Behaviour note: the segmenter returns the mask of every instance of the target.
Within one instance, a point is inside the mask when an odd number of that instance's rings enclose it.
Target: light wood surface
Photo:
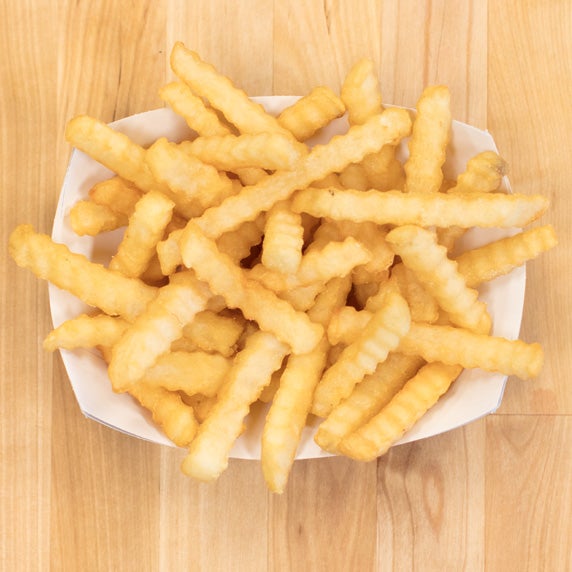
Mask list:
[[[297,0],[155,0],[0,0],[0,182],[2,245],[17,223],[28,222],[49,233],[70,151],[62,136],[66,121],[77,113],[88,113],[107,121],[162,105],[156,90],[171,77],[167,57],[175,40],[183,40],[252,95],[301,94],[319,82],[337,89],[354,60],[367,55],[377,64],[385,101],[412,106],[424,85],[441,81],[452,88],[454,117],[490,130],[509,165],[514,191],[549,195],[553,206],[543,221],[555,224],[561,245],[529,266],[522,338],[543,343],[547,362],[540,377],[530,382],[510,378],[501,408],[494,415],[438,437],[396,448],[378,462],[364,465],[337,458],[296,462],[286,493],[276,497],[266,491],[258,462],[234,461],[215,485],[197,484],[180,475],[181,452],[136,440],[85,419],[79,411],[59,356],[44,353],[40,343],[51,327],[46,285],[15,266],[2,247],[2,315],[0,399],[0,569],[97,571],[420,570],[566,571],[572,569],[572,453],[571,240],[572,122],[572,3],[558,0],[384,0]]]

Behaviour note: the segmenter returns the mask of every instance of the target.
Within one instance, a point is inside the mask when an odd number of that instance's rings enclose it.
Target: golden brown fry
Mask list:
[[[357,338],[342,353],[335,364],[326,371],[316,388],[312,412],[321,417],[326,417],[344,399],[350,394],[354,387],[365,375],[373,373],[379,363],[383,362],[390,351],[396,348],[401,337],[408,331],[410,323],[410,316],[407,304],[399,294],[391,293],[387,297],[385,302],[368,323]]]
[[[101,233],[114,230],[128,224],[128,217],[117,213],[107,206],[98,204],[90,200],[83,200],[75,203],[70,210],[69,217],[71,227],[75,233],[81,236],[95,236]]]
[[[168,352],[173,341],[181,337],[184,325],[191,321],[196,314],[205,309],[207,299],[202,291],[189,284],[172,283],[160,289],[157,296],[127,329],[113,348],[108,373],[114,390],[118,392],[125,391],[139,381],[160,356]]]
[[[201,98],[195,95],[189,87],[183,82],[171,82],[160,89],[159,94],[162,99],[179,115],[183,117],[190,128],[200,136],[208,137],[225,135],[230,133],[229,129],[223,125],[215,111],[207,107]]]
[[[346,76],[343,83],[341,91],[341,98],[345,105],[348,113],[348,117],[350,125],[363,124],[371,117],[382,112],[383,108],[382,103],[382,98],[378,80],[374,68],[373,61],[365,58],[355,63]]]
[[[232,262],[230,258],[219,251],[214,242],[206,237],[194,222],[189,222],[180,241],[180,249],[186,266],[194,269],[198,277],[208,283],[214,293],[224,296],[229,308],[240,308],[246,318],[256,321],[266,331],[274,333],[280,340],[290,345],[295,353],[305,353],[311,350],[319,341],[323,333],[321,326],[312,323],[304,313],[295,311],[290,304],[278,298],[274,293],[252,280],[248,280],[243,270]]]
[[[123,238],[119,245],[116,253],[112,258],[109,265],[110,269],[119,271],[125,275],[133,278],[140,277],[148,267],[150,262],[155,254],[157,245],[161,239],[172,215],[174,203],[158,191],[151,191],[142,197],[136,205],[134,213],[129,219],[129,223]]]
[[[218,204],[225,198],[234,192],[232,183],[229,178],[221,174],[213,167],[186,153],[177,145],[168,141],[164,138],[159,138],[146,152],[146,162],[154,177],[170,190],[166,195],[174,201],[179,212],[188,218],[201,215],[207,207]]]
[[[414,376],[417,371],[424,363],[422,359],[416,356],[406,356],[402,354],[391,352],[383,363],[379,364],[374,373],[365,377],[361,382],[357,384],[351,394],[336,407],[320,425],[314,438],[317,444],[323,449],[332,453],[338,453],[338,445],[345,437],[358,429],[366,423],[384,407],[402,387],[407,380]]]
[[[65,136],[68,142],[108,168],[121,177],[133,183],[140,189],[146,192],[158,187],[157,183],[145,163],[145,149],[135,143],[126,135],[115,130],[99,120],[84,115],[76,117],[67,123]]]
[[[188,454],[182,465],[182,469],[185,474],[203,481],[215,480],[227,468],[230,449],[241,432],[244,419],[248,413],[250,405],[256,401],[264,388],[270,381],[272,373],[280,368],[283,359],[288,352],[288,346],[277,340],[272,334],[260,331],[248,337],[245,348],[239,353],[217,400],[208,416],[200,426],[196,436],[190,446]]]
[[[241,133],[282,133],[291,137],[290,132],[281,126],[275,118],[267,113],[261,106],[250,99],[245,92],[235,87],[228,78],[218,73],[213,66],[201,60],[198,54],[186,48],[181,42],[177,42],[173,48],[170,59],[172,68],[176,75],[191,88],[193,92],[207,100],[211,106],[221,111],[229,122],[236,126]]]
[[[435,363],[431,363],[422,367],[414,377],[405,383],[403,387],[379,413],[363,426],[341,440],[338,446],[340,452],[354,459],[364,461],[370,461],[383,454],[429,409],[436,403],[440,396],[444,394],[461,371],[461,367]]]
[[[468,286],[473,287],[502,275],[508,274],[515,268],[534,258],[557,245],[558,240],[555,232],[551,224],[527,230],[513,236],[504,238],[490,243],[482,247],[467,251],[456,258],[459,272],[464,276]]]
[[[86,314],[82,314],[74,318],[66,321],[50,332],[44,341],[43,346],[45,350],[54,351],[59,348],[64,349],[91,348],[99,346],[109,347],[114,345],[128,327],[129,322],[120,318],[103,314],[91,316]]]
[[[267,417],[262,438],[261,460],[264,477],[271,491],[280,493],[284,490],[306,420],[311,406],[314,389],[326,364],[329,345],[325,335],[317,347],[306,355],[293,355],[289,357]],[[314,321],[326,326],[335,309],[344,303],[350,287],[350,281],[348,277],[334,279],[328,283],[308,313]]]
[[[305,187],[312,182],[326,177],[330,173],[340,171],[349,163],[359,161],[367,154],[380,149],[384,144],[396,143],[409,133],[410,125],[409,115],[403,110],[390,109],[373,118],[364,125],[351,128],[346,135],[333,137],[328,144],[315,146],[310,153],[301,159],[297,168],[292,171],[276,173],[253,186],[245,187],[239,195],[228,197],[221,205],[207,210],[196,222],[208,237],[217,237],[226,231],[234,229],[247,220],[254,220],[260,212],[269,210],[276,202],[287,199],[296,190]]]
[[[456,193],[452,194],[434,193],[404,193],[396,191],[381,192],[373,190],[363,192],[351,190],[308,188],[296,193],[292,200],[292,209],[297,212],[305,212],[316,217],[329,217],[337,220],[370,221],[380,224],[432,226],[460,226],[464,228],[474,227],[521,227],[531,223],[542,215],[548,207],[549,199],[542,195],[528,195],[493,193]]]
[[[131,321],[142,312],[150,301],[155,297],[157,289],[137,279],[130,278],[88,260],[85,256],[71,252],[65,245],[56,243],[47,235],[36,233],[31,225],[20,225],[11,234],[9,244],[10,254],[18,265],[29,269],[40,278],[47,280],[60,288],[68,291],[82,300],[88,305],[99,308],[109,315],[119,315]]]
[[[409,157],[404,165],[406,177],[405,190],[409,192],[438,192],[443,180],[442,166],[445,162],[451,124],[450,95],[449,89],[445,86],[430,86],[424,90],[417,104],[417,114],[413,123],[412,134],[408,144],[409,150]]]
[[[129,393],[139,401],[142,406],[151,411],[154,421],[162,428],[169,439],[178,446],[183,447],[188,446],[195,436],[198,425],[192,408],[184,403],[178,393],[169,391],[161,387],[141,383],[129,388]]]
[[[392,247],[395,253],[401,257],[403,264],[411,270],[419,280],[423,286],[435,299],[441,308],[447,312],[452,323],[471,330],[488,333],[491,326],[491,320],[485,304],[478,299],[478,291],[468,288],[464,279],[457,269],[457,264],[448,258],[446,249],[437,243],[435,233],[412,225],[406,225],[393,230],[387,235],[386,240]]]
[[[267,214],[263,240],[261,261],[264,267],[285,274],[292,274],[297,271],[302,259],[302,250],[304,242],[304,229],[302,225],[302,218],[300,214],[292,212],[288,201],[281,201],[273,206]]]
[[[245,134],[237,136],[231,134],[218,136],[200,137],[192,141],[184,141],[178,146],[186,153],[199,159],[203,162],[221,170],[236,172],[243,168],[254,167],[271,170],[290,170],[294,167],[301,156],[306,153],[306,147],[302,145],[293,145],[291,137],[278,133],[259,133],[255,134]]]
[[[263,238],[267,213],[261,213],[256,220],[243,223],[237,230],[226,232],[216,240],[217,246],[221,253],[226,254],[237,264],[244,259],[250,256],[252,248],[260,244]]]
[[[309,93],[281,112],[277,119],[279,124],[290,131],[299,141],[305,141],[336,118],[341,117],[344,113],[345,107],[341,99],[330,89],[324,86],[320,86],[315,88]]]
[[[213,354],[201,351],[188,352],[178,351],[172,351],[159,357],[153,366],[147,369],[140,383],[155,387],[162,387],[170,391],[182,391],[188,395],[201,394],[205,396],[215,396],[224,382],[231,366],[231,360],[219,354]]]
[[[480,368],[488,371],[499,372],[505,375],[515,375],[523,379],[535,377],[540,373],[543,361],[543,350],[538,343],[529,344],[519,340],[512,340],[479,334],[463,329],[449,326],[412,323],[410,330],[401,340],[397,351],[409,355],[419,355],[429,362],[441,362],[452,365],[458,364],[466,368]]]
[[[108,207],[119,215],[128,217],[132,215],[138,200],[145,194],[134,185],[128,181],[117,176],[111,178],[95,184],[89,191],[89,199],[95,203]]]

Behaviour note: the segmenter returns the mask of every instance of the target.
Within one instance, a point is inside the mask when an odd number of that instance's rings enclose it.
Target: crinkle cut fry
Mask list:
[[[255,219],[260,212],[267,211],[278,201],[287,199],[298,189],[305,188],[314,181],[322,179],[331,173],[340,171],[350,163],[360,161],[365,155],[376,151],[386,144],[398,142],[409,133],[411,122],[409,116],[405,111],[397,109],[388,109],[381,114],[372,118],[365,124],[351,128],[345,135],[335,136],[325,145],[316,145],[310,153],[301,159],[295,170],[278,172],[256,184],[245,188],[237,195],[228,197],[219,206],[208,209],[202,216],[196,219],[196,223],[208,237],[218,237],[226,231],[235,229],[243,222]]]
[[[424,365],[414,377],[405,383],[403,387],[380,412],[367,423],[343,439],[339,444],[338,448],[341,453],[357,460],[366,461],[371,461],[382,455],[420,418],[436,403],[440,396],[444,394],[463,369],[459,366],[442,364],[437,362]]]
[[[199,428],[197,435],[190,446],[188,454],[181,467],[184,473],[199,480],[206,481],[214,480],[227,468],[230,449],[242,431],[243,421],[249,411],[250,405],[256,401],[263,389],[270,381],[273,372],[280,368],[282,362],[288,351],[288,347],[269,333],[258,331],[248,338],[244,349],[238,354],[218,399]]]
[[[263,473],[270,490],[280,493],[284,490],[307,417],[311,407],[314,389],[326,364],[329,345],[325,335],[318,345],[308,354],[289,356],[276,393],[267,416],[262,438],[261,458]],[[318,296],[309,314],[313,320],[326,326],[336,308],[341,306],[345,301],[351,285],[350,277],[332,279]]]
[[[207,299],[200,290],[189,284],[171,283],[159,289],[157,296],[125,332],[113,348],[108,373],[114,390],[118,392],[126,391],[143,377],[146,370],[152,366],[160,356],[168,352],[173,341],[181,337],[184,325],[191,321],[195,315],[206,308]]]
[[[379,365],[374,373],[365,377],[361,382],[357,384],[351,394],[337,406],[319,426],[314,439],[321,448],[332,453],[339,453],[338,448],[339,443],[347,436],[367,422],[384,407],[401,388],[405,382],[413,376],[424,362],[418,356],[406,356],[392,351],[388,356],[387,360]]]
[[[390,293],[382,305],[355,341],[344,349],[337,361],[325,372],[316,388],[312,412],[321,417],[327,417],[336,406],[351,393],[354,387],[365,375],[373,373],[379,363],[385,361],[389,352],[393,350],[398,346],[400,338],[408,331],[410,324],[410,313],[406,302],[399,294]]]
[[[452,365],[460,365],[466,368],[480,368],[488,371],[499,372],[505,375],[515,375],[523,379],[528,379],[538,375],[542,367],[544,354],[541,346],[537,343],[526,343],[520,340],[512,340],[475,333],[464,329],[447,326],[412,323],[409,332],[401,339],[397,351],[409,355],[419,355],[429,362],[441,362]]]
[[[459,226],[464,228],[477,227],[491,228],[496,227],[506,228],[526,226],[541,216],[548,209],[549,199],[542,195],[530,195],[495,193],[454,193],[450,195],[442,193],[405,193],[397,191],[382,192],[374,190],[365,191],[313,188],[309,187],[296,193],[292,200],[292,209],[297,212],[305,212],[316,217],[327,217],[339,220],[348,219],[357,222],[370,220],[378,224],[433,226]]]
[[[447,312],[451,321],[459,326],[487,334],[491,326],[491,320],[484,302],[479,300],[477,290],[468,288],[462,275],[458,272],[456,263],[448,258],[446,248],[438,244],[435,233],[414,225],[405,225],[394,229],[387,234],[386,240],[391,246],[396,254],[400,256],[404,265],[411,270],[427,290],[437,301],[442,309]]]
[[[70,251],[66,245],[55,243],[48,235],[36,233],[31,225],[24,224],[17,227],[10,236],[9,245],[10,254],[19,266],[30,269],[36,276],[46,280],[78,297],[88,305],[99,308],[108,315],[119,315],[130,321],[140,314],[157,294],[157,288],[147,285],[140,280],[126,277],[120,273],[106,268],[90,261],[84,256]]]
[[[198,277],[208,283],[213,293],[222,295],[230,308],[240,308],[246,318],[256,321],[263,330],[274,333],[277,338],[291,346],[294,353],[305,353],[314,348],[323,335],[323,328],[318,324],[312,323],[305,313],[296,311],[288,302],[280,299],[272,292],[256,282],[247,278],[243,270],[239,267],[227,256],[221,253],[214,242],[205,236],[195,222],[189,221],[179,243],[183,260],[186,266],[194,269]]]

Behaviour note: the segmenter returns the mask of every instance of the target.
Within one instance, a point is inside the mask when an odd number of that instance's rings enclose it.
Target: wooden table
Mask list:
[[[51,327],[46,285],[14,265],[2,248],[2,316],[0,402],[0,570],[32,570],[233,570],[572,570],[572,394],[570,390],[572,294],[571,226],[572,136],[572,4],[563,0],[415,1],[216,0],[102,1],[6,0],[0,3],[0,172],[2,245],[15,225],[26,221],[49,233],[70,150],[62,135],[67,120],[82,111],[108,121],[162,105],[156,90],[171,77],[167,58],[174,42],[181,39],[253,95],[302,94],[319,82],[338,90],[344,74],[359,57],[368,56],[377,64],[385,101],[412,107],[424,85],[444,82],[452,88],[454,117],[490,130],[509,165],[514,191],[549,195],[553,206],[543,220],[556,226],[561,246],[529,265],[522,339],[543,342],[547,362],[540,377],[532,382],[510,378],[501,408],[494,415],[438,437],[397,448],[376,463],[362,465],[339,458],[296,462],[287,491],[280,497],[267,492],[257,462],[235,461],[215,485],[195,484],[180,474],[181,452],[129,438],[81,416],[58,355],[44,354],[40,343]]]

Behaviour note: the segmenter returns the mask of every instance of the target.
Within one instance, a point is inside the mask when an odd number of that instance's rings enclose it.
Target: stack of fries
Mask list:
[[[16,263],[80,298],[96,311],[64,322],[46,337],[45,349],[98,348],[106,361],[113,391],[132,394],[176,445],[189,449],[182,466],[183,473],[204,481],[215,480],[227,467],[230,450],[242,431],[251,406],[259,400],[270,404],[261,442],[262,471],[270,490],[283,492],[303,430],[311,414],[322,419],[314,439],[323,450],[366,462],[384,454],[448,389],[464,368],[478,368],[526,378],[538,375],[544,358],[540,345],[491,336],[491,317],[476,288],[484,282],[509,272],[557,244],[552,226],[536,227],[458,255],[454,247],[468,227],[524,227],[538,218],[549,206],[546,197],[508,194],[500,188],[506,165],[495,152],[484,152],[472,158],[456,180],[445,180],[443,173],[451,127],[450,94],[446,86],[429,86],[421,95],[414,112],[384,106],[372,62],[362,59],[347,74],[340,95],[320,86],[274,117],[193,52],[178,42],[171,53],[171,66],[179,80],[160,89],[161,98],[186,121],[197,137],[176,143],[161,137],[146,149],[93,117],[79,116],[68,122],[66,139],[117,175],[92,187],[88,198],[75,203],[68,217],[76,234],[92,236],[126,226],[122,241],[106,268],[22,224],[10,236],[10,252]],[[308,140],[335,119],[346,115],[350,128],[324,145],[308,146]],[[396,147],[407,138],[409,154],[405,162],[398,159]]]

